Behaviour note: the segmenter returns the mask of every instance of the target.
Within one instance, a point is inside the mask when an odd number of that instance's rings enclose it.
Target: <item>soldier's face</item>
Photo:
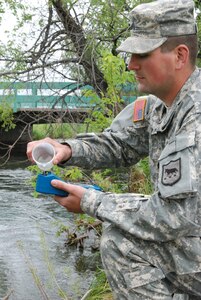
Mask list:
[[[174,51],[168,52],[164,52],[166,53],[161,52],[160,48],[158,48],[152,52],[141,55],[139,54],[132,54],[130,61],[128,66],[129,70],[133,70],[138,84],[138,88],[140,92],[152,94],[158,97],[162,100],[168,105],[173,100],[172,98],[175,93],[174,89],[177,81],[175,69],[175,56]]]

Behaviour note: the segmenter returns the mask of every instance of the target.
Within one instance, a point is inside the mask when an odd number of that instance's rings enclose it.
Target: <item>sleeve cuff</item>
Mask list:
[[[71,158],[70,158],[66,161],[61,162],[60,165],[64,167],[67,166],[71,166],[75,165],[80,161],[84,154],[83,155],[83,150],[82,145],[80,141],[75,139],[71,139],[64,141],[62,144],[68,145],[71,149],[72,150],[72,154]]]
[[[93,217],[97,217],[96,212],[97,214],[97,210],[101,202],[101,199],[103,195],[103,192],[97,191],[92,189],[88,189],[84,194],[84,195],[81,200],[81,208],[83,211],[84,212]]]

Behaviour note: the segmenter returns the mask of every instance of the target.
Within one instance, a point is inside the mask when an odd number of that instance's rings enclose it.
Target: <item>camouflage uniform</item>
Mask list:
[[[93,134],[80,135],[76,140],[67,140],[73,151],[73,156],[67,164],[72,165],[77,165],[87,168],[94,168],[128,166],[135,164],[139,159],[149,155],[152,179],[156,190],[151,197],[141,196],[133,194],[112,194],[89,190],[85,194],[82,200],[82,209],[88,214],[111,224],[104,232],[101,247],[103,262],[108,274],[109,281],[115,291],[117,299],[173,299],[170,295],[179,290],[190,291],[201,297],[201,242],[201,218],[201,183],[200,178],[201,170],[201,103],[200,99],[201,91],[201,71],[197,68],[178,94],[172,107],[167,108],[162,101],[151,95],[147,96],[144,119],[133,123],[133,103],[125,108],[115,119],[109,129],[99,135]],[[155,291],[159,294],[158,298],[150,298]],[[144,293],[141,297],[134,296],[136,288],[139,294]],[[162,288],[161,279],[164,283]],[[166,283],[165,278],[169,279]]]
[[[110,127],[101,134],[93,134],[80,135],[74,140],[66,141],[71,146],[73,155],[66,165],[75,165],[87,168],[97,168],[127,166],[131,166],[148,155],[150,159],[151,175],[154,186],[154,192],[150,197],[133,194],[117,194],[105,193],[93,190],[87,190],[81,201],[81,206],[84,212],[103,221],[109,223],[102,236],[101,249],[102,258],[109,282],[114,292],[115,299],[124,300],[153,299],[166,300],[173,299],[174,294],[187,294],[181,299],[201,299],[201,182],[200,178],[201,170],[201,72],[197,67],[176,97],[171,107],[166,107],[161,100],[152,95],[138,99],[135,103],[128,106],[116,117]],[[170,35],[173,30],[179,35],[183,33],[195,34],[195,26],[192,16],[193,1],[185,0],[177,1],[179,7],[172,1],[159,1],[143,5],[143,9],[136,8],[132,16],[133,24],[132,29],[137,34],[129,38],[120,46],[120,50],[130,52],[141,53],[146,44],[142,37],[144,26],[151,41],[148,47],[150,51],[156,48],[166,40],[165,36]],[[172,21],[176,19],[175,12],[180,16],[176,22],[178,29],[172,28]],[[152,21],[140,22],[148,14],[152,15]],[[153,22],[160,23],[160,30],[151,26]],[[135,44],[138,37],[142,38],[142,44]],[[167,31],[161,30],[166,21]],[[162,6],[157,11],[157,5]]]

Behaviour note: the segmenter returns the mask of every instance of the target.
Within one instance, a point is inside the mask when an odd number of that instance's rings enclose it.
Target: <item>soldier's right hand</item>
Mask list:
[[[58,164],[66,161],[71,158],[72,154],[72,151],[69,145],[67,144],[62,144],[53,139],[52,139],[48,137],[43,139],[30,142],[27,145],[27,151],[26,151],[28,159],[32,162],[35,162],[33,161],[32,152],[34,147],[41,143],[48,143],[52,145],[55,149],[56,154],[54,159],[53,164],[57,165]]]

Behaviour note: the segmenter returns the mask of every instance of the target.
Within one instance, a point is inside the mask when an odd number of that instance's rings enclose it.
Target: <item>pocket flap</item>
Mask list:
[[[176,136],[175,139],[170,142],[169,143],[161,153],[159,160],[160,160],[175,152],[177,152],[193,146],[195,145],[195,132],[193,132],[188,135],[188,136],[185,134],[181,134]]]
[[[124,277],[126,281],[128,286],[132,289],[145,285],[146,285],[155,281],[161,280],[161,279],[165,278],[165,276],[161,270],[154,267],[148,266],[140,266],[128,273],[124,274]]]

